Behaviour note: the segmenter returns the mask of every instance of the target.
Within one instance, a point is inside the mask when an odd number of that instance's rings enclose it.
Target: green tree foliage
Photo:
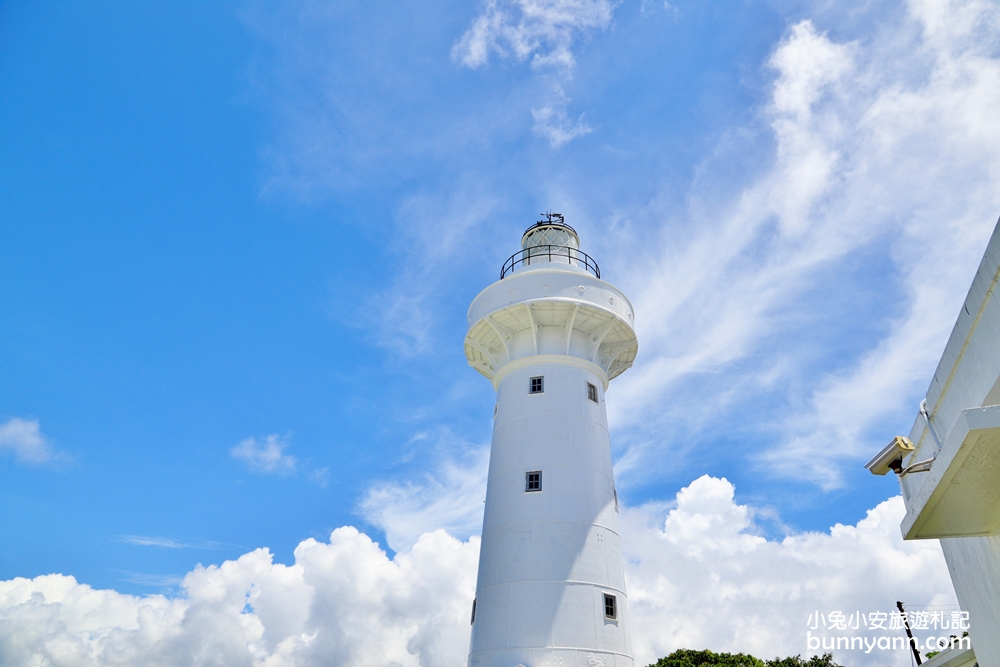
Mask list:
[[[834,662],[832,654],[827,653],[820,656],[814,655],[807,660],[802,659],[800,655],[783,658],[776,658],[766,661],[767,667],[843,667]]]
[[[799,655],[765,661],[748,654],[717,653],[712,651],[706,650],[699,651],[687,649],[680,649],[660,659],[647,667],[843,667],[833,661],[832,654],[827,653],[822,656],[813,656],[807,660]]]
[[[698,651],[687,649],[680,649],[661,659],[648,667],[765,667],[764,662],[753,656],[746,654],[717,653],[707,650]]]

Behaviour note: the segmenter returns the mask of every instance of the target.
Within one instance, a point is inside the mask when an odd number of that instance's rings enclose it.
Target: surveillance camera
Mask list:
[[[898,475],[903,471],[902,459],[914,451],[914,446],[908,438],[901,436],[897,436],[872,459],[864,467],[876,475],[885,475],[891,470]]]

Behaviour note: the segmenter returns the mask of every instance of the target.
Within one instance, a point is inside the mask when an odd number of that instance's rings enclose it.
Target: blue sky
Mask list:
[[[493,390],[465,364],[462,350],[467,304],[491,281],[541,210],[562,211],[608,280],[627,292],[636,306],[640,351],[635,368],[613,384],[608,396],[619,487],[625,504],[665,517],[680,490],[704,475],[727,479],[755,522],[745,530],[772,540],[858,521],[899,491],[893,481],[869,476],[861,466],[889,437],[908,430],[999,212],[1000,138],[987,110],[996,102],[998,17],[988,3],[639,2],[637,0],[472,3],[4,3],[0,8],[0,304],[0,521],[0,580],[61,573],[98,588],[136,595],[177,594],[185,573],[266,547],[286,565],[300,541],[354,525],[392,553],[407,552],[420,534],[442,527],[461,542],[478,531]]]

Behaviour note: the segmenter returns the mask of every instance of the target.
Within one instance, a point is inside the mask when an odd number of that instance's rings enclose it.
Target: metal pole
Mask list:
[[[904,623],[904,627],[909,640],[910,646],[918,666],[922,664],[920,655],[915,643],[903,605],[902,601],[897,601],[897,607],[901,614]]]

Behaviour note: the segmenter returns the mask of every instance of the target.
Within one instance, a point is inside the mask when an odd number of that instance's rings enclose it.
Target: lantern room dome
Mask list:
[[[565,223],[562,214],[545,214],[547,219],[539,221],[527,229],[522,236],[521,245],[523,251],[532,248],[546,246],[567,247],[579,250],[580,241],[578,234],[572,227]]]

